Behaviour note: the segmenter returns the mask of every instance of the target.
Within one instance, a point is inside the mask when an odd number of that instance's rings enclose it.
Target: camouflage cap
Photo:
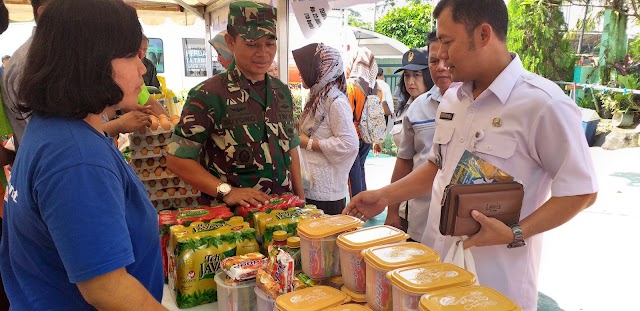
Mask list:
[[[230,4],[229,9],[228,24],[234,28],[245,41],[254,41],[268,35],[276,36],[277,10],[276,8],[268,4],[250,1],[238,1]]]

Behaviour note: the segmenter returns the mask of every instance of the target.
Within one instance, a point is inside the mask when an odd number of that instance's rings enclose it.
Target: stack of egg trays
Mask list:
[[[194,189],[183,181],[166,167],[166,146],[169,142],[173,127],[169,130],[164,130],[161,126],[156,130],[152,130],[148,128],[144,131],[140,130],[130,134],[131,164],[134,170],[145,186],[149,197],[157,211],[173,208],[197,207],[197,199],[200,195],[199,191]]]

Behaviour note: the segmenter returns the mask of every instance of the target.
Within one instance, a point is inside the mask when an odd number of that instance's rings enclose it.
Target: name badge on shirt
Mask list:
[[[453,119],[454,115],[454,113],[442,112],[441,113],[439,119],[443,120],[447,120],[451,121]]]

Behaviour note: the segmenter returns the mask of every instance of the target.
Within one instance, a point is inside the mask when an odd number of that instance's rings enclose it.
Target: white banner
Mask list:
[[[305,38],[309,38],[313,36],[324,23],[330,10],[331,9],[327,0],[292,0],[292,7],[301,30]]]

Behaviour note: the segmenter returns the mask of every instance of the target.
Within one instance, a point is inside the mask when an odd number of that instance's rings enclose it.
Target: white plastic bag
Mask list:
[[[298,148],[299,159],[303,188],[305,190],[310,190],[314,185],[313,177],[308,168],[308,165],[306,159],[303,155],[302,149]]]
[[[452,245],[446,255],[443,261],[445,263],[451,263],[472,273],[476,276],[475,285],[479,285],[479,280],[476,271],[475,262],[472,254],[470,250],[463,248],[463,241],[462,237],[458,237]]]

